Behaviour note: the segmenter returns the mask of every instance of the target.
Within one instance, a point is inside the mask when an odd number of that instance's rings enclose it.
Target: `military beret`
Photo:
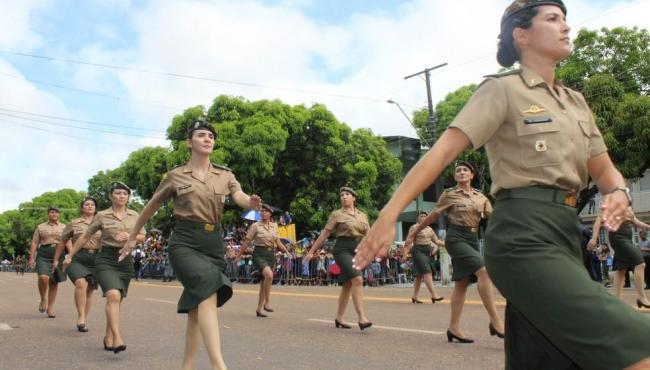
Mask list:
[[[261,206],[262,209],[265,209],[272,213],[274,212],[274,208],[268,204],[264,203]]]
[[[476,172],[474,165],[467,161],[461,161],[456,163],[455,167],[463,166],[468,168],[471,172],[475,174]]]
[[[59,208],[57,206],[51,205],[48,208],[48,212],[51,211],[55,211],[59,213],[61,212]]]
[[[552,5],[559,6],[565,15],[567,14],[566,8],[562,0],[558,0],[554,1],[550,0],[516,0],[507,7],[503,15],[501,22],[501,30],[503,31],[504,27],[508,21],[518,14],[525,10],[544,5]]]
[[[118,181],[115,181],[111,183],[111,187],[110,192],[112,192],[117,189],[121,189],[126,190],[130,195],[131,193],[131,189],[129,186],[122,182]]]
[[[210,131],[216,138],[216,132],[212,125],[204,118],[202,117],[193,122],[189,125],[187,135],[188,139],[191,138],[193,131],[201,129],[204,129]]]
[[[339,193],[345,192],[344,191],[349,193],[356,197],[357,197],[357,193],[350,187],[346,186],[344,186],[340,188]]]

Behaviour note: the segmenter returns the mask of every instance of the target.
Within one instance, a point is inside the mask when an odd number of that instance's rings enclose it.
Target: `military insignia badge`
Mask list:
[[[546,142],[545,140],[537,140],[535,144],[535,150],[538,152],[543,152],[547,151],[547,147]]]
[[[539,106],[533,105],[531,107],[524,111],[522,112],[525,114],[536,114],[547,111],[546,110],[546,109],[538,107]]]

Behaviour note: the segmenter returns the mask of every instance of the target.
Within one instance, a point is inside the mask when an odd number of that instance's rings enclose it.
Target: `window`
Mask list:
[[[644,174],[644,176],[638,180],[640,191],[650,191],[650,171],[646,171]]]

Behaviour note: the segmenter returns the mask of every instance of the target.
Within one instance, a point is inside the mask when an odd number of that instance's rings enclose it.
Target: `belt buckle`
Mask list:
[[[87,253],[91,254],[95,254],[97,251],[93,249],[89,249],[88,248]]]
[[[475,227],[470,227],[470,232],[475,233],[477,232],[477,228]]]
[[[214,230],[214,225],[212,224],[206,224],[208,223],[204,224],[204,231],[209,232],[215,231]]]
[[[577,200],[574,192],[572,190],[571,192],[567,192],[564,199],[564,204],[568,206],[575,207],[577,203]]]

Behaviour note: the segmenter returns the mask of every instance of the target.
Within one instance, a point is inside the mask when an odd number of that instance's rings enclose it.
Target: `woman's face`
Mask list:
[[[263,208],[261,212],[263,221],[267,221],[271,219],[272,214],[268,209],[264,208]]]
[[[353,206],[356,198],[350,193],[346,191],[342,191],[340,194],[340,199],[342,206],[346,207]]]
[[[474,177],[473,173],[468,167],[464,166],[460,165],[462,166],[457,166],[454,173],[454,178],[457,183],[462,184],[470,183]]]
[[[199,129],[192,132],[191,138],[187,140],[188,145],[191,149],[193,153],[209,155],[213,152],[215,138],[211,131],[204,129]]]
[[[111,193],[111,201],[114,206],[126,206],[127,203],[129,198],[129,193],[127,190],[123,189],[114,189]]]
[[[96,210],[95,203],[91,200],[87,200],[83,203],[82,208],[82,213],[87,215],[91,215],[95,213],[95,208]]]
[[[48,210],[48,218],[49,222],[54,223],[58,222],[59,218],[60,218],[60,214],[59,212],[54,210],[50,210],[49,212]]]
[[[418,217],[418,223],[420,223],[428,216],[424,214],[423,214],[419,214]]]
[[[513,32],[514,38],[516,43],[522,52],[530,51],[537,55],[546,56],[556,61],[564,60],[570,53],[570,41],[569,34],[570,28],[566,22],[566,18],[559,6],[547,5],[537,7],[537,13],[532,20],[532,26],[528,29],[516,28]]]

